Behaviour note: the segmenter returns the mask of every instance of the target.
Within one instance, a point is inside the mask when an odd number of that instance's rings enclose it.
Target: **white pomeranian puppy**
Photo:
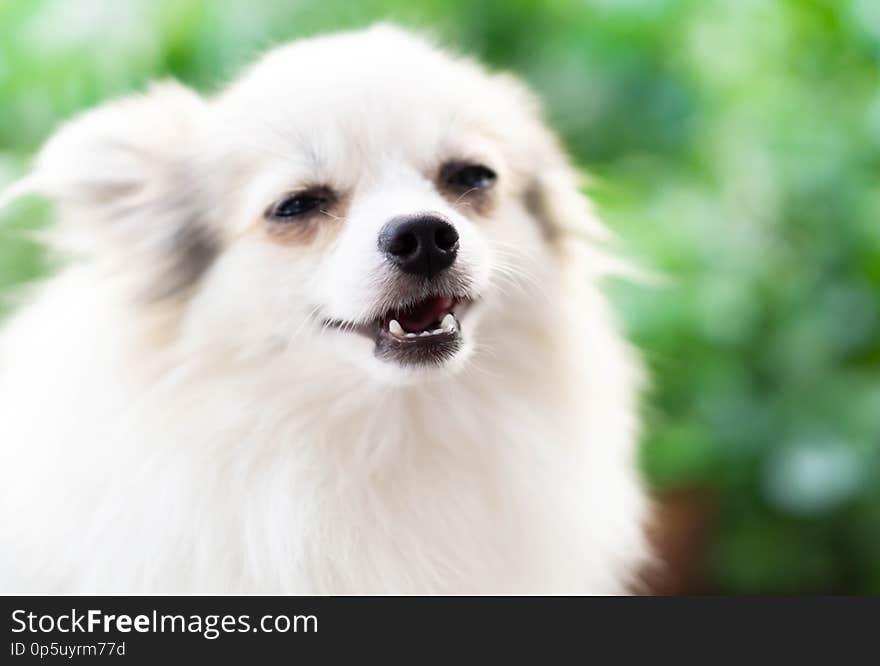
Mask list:
[[[601,249],[603,231],[577,187],[577,178],[526,88],[508,75],[492,74],[396,27],[381,26],[296,42],[271,52],[224,91],[208,99],[174,82],[100,107],[66,124],[46,143],[30,174],[7,192],[6,200],[30,191],[51,198],[60,212],[52,246],[66,258],[65,269],[36,289],[0,335],[0,593],[625,593],[647,553],[643,526],[647,503],[636,470],[638,365],[596,284],[612,263]]]

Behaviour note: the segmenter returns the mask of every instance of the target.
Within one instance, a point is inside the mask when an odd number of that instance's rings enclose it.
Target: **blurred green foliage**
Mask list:
[[[419,0],[278,0],[261,2],[190,0],[0,0],[0,183],[13,179],[60,120],[105,99],[141,88],[150,79],[172,75],[203,90],[215,89],[266,47],[295,37],[387,19],[435,32],[446,42],[527,79],[546,100],[548,115],[581,165],[593,176],[592,192],[606,221],[622,238],[621,251],[665,277],[661,285],[649,288],[620,283],[609,286],[650,366],[653,385],[647,400],[643,467],[655,488],[699,488],[712,509],[712,538],[706,557],[708,589],[720,592],[880,592],[880,47],[880,3],[875,0],[506,0]],[[26,202],[5,212],[0,237],[0,288],[31,279],[45,270],[45,257],[24,232],[44,224],[50,214],[45,204]]]

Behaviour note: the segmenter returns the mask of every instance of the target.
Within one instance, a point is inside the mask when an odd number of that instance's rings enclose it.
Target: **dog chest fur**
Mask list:
[[[401,592],[619,592],[628,581],[630,562],[642,558],[641,535],[633,516],[641,516],[641,493],[610,442],[616,436],[623,459],[631,424],[610,419],[609,409],[628,410],[611,382],[597,401],[581,387],[583,371],[603,372],[609,362],[607,354],[575,364],[564,356],[565,339],[543,347],[538,356],[511,362],[503,354],[466,380],[411,388],[366,387],[348,377],[323,378],[320,358],[297,364],[297,381],[243,364],[233,373],[218,375],[202,365],[183,368],[148,390],[113,369],[130,367],[97,285],[92,303],[69,299],[83,287],[72,274],[58,281],[10,327],[4,339],[3,397],[14,386],[19,409],[2,420],[3,553],[3,590],[11,592]],[[601,422],[620,429],[591,433],[592,409],[602,409]],[[18,345],[45,349],[37,364]],[[535,364],[553,372],[530,373]],[[601,435],[602,448],[586,440]]]

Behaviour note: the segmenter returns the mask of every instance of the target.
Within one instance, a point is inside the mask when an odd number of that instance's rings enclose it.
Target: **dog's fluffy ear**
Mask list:
[[[586,268],[594,277],[613,276],[646,284],[658,284],[663,281],[660,277],[619,256],[615,250],[617,236],[605,227],[583,189],[587,184],[587,179],[576,170],[553,138],[546,145],[544,168],[537,169],[526,192],[526,204],[532,214],[541,225],[547,240],[562,252],[573,252],[584,258]]]
[[[517,162],[528,166],[528,171],[523,174],[525,181],[525,204],[541,228],[548,241],[554,244],[564,244],[567,239],[607,240],[609,234],[598,219],[589,200],[582,191],[585,179],[575,168],[553,132],[545,124],[543,106],[538,97],[519,79],[507,73],[501,73],[493,76],[503,95],[514,102],[513,107],[523,112],[515,117],[516,126],[507,128],[511,135],[519,137],[519,153],[516,157]]]
[[[551,242],[560,241],[570,237],[575,237],[603,241],[608,239],[609,234],[598,218],[590,201],[582,191],[584,180],[570,164],[566,156],[555,144],[553,139],[552,145],[546,152],[543,166],[535,171],[526,193],[526,202],[529,209],[542,226],[545,234]]]
[[[216,241],[202,214],[205,184],[199,175],[199,137],[204,127],[206,104],[196,93],[176,83],[166,82],[152,86],[146,93],[114,101],[82,115],[60,128],[40,152],[33,173],[25,179],[29,190],[46,195],[59,203],[62,221],[59,238],[66,251],[100,253],[130,273],[133,268],[140,273],[138,286],[143,297],[160,298],[181,292],[193,284],[209,265],[216,251]]]

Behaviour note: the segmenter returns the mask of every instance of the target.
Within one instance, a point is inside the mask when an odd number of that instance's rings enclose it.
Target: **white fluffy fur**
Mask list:
[[[624,593],[646,551],[642,533],[645,502],[634,464],[638,367],[597,288],[604,260],[595,245],[602,232],[576,187],[576,179],[524,88],[508,76],[490,74],[394,27],[379,27],[304,41],[276,49],[221,94],[206,100],[174,83],[94,110],[60,129],[43,150],[24,187],[56,200],[61,218],[56,242],[70,260],[6,325],[0,340],[0,593]],[[385,270],[375,246],[378,228],[391,216],[426,210],[441,211],[461,234],[461,261],[481,298],[461,322],[467,347],[442,368],[406,370],[374,358],[367,338],[320,326],[315,313],[356,322],[376,316]],[[317,243],[278,244],[261,232],[262,211],[291,186],[328,182],[352,195],[344,219],[327,218],[336,235]],[[440,195],[427,175],[438,161],[452,156],[488,161],[498,173],[496,206],[486,215]],[[150,291],[175,275],[174,245],[193,218],[209,226],[221,249],[207,271],[185,289]]]

